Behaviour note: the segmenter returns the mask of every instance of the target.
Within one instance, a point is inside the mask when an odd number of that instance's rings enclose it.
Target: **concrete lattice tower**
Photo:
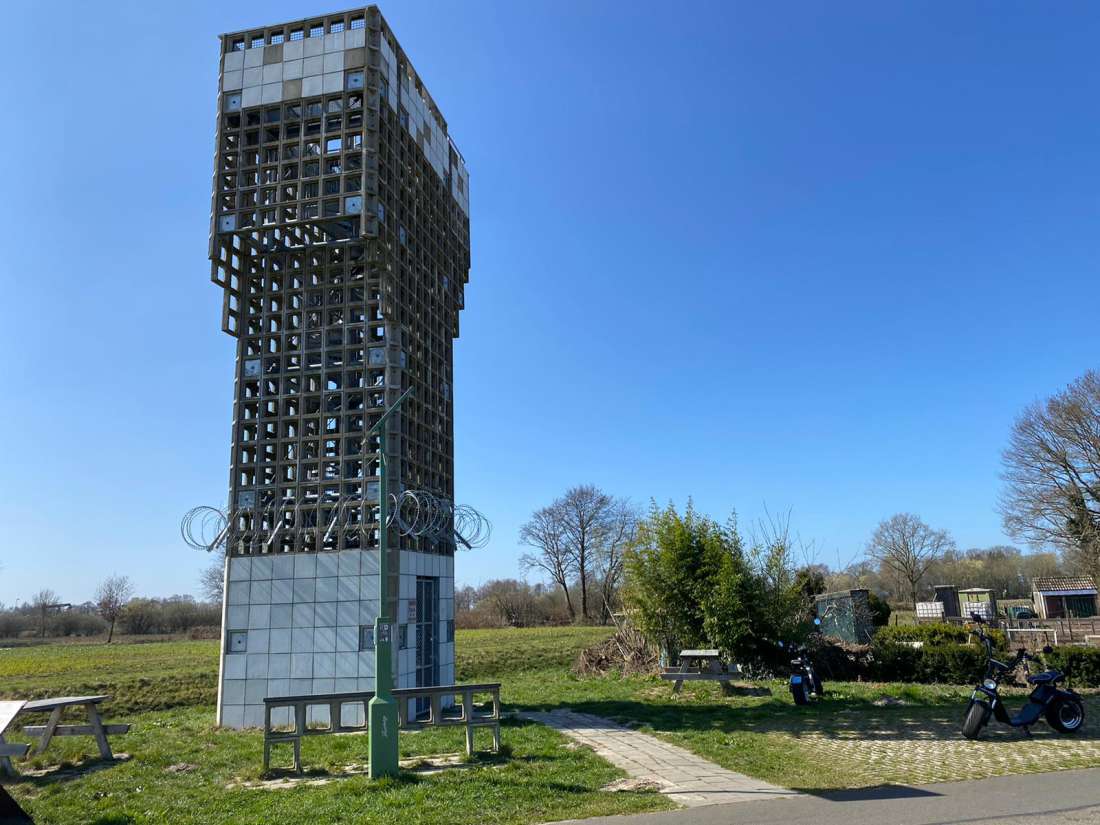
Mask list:
[[[224,289],[223,330],[237,339],[223,634],[218,723],[233,727],[262,725],[264,697],[373,690],[372,627],[378,615],[378,440],[364,434],[410,386],[415,393],[387,424],[387,482],[391,491],[422,490],[453,501],[452,340],[457,337],[469,267],[468,174],[445,121],[376,6],[222,35],[210,250],[213,281]],[[454,682],[453,582],[454,544],[445,537],[403,536],[391,528],[387,598],[396,621],[394,675],[398,688]]]

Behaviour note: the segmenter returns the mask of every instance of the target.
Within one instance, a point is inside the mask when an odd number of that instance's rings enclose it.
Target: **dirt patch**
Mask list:
[[[281,790],[304,786],[321,786],[359,776],[369,776],[369,764],[356,763],[343,766],[338,772],[315,771],[299,775],[291,772],[279,771],[271,771],[280,775],[265,779],[250,781],[239,781],[228,783],[225,787],[230,790],[238,789],[259,790]],[[455,753],[426,757],[416,757],[400,760],[399,765],[401,771],[415,774],[419,776],[429,776],[452,770],[467,770],[486,767],[501,768],[504,764],[488,764],[468,761],[464,754]]]
[[[600,790],[608,792],[627,792],[650,793],[658,793],[662,790],[662,786],[658,783],[650,780],[633,778],[628,777],[616,781],[603,786]]]
[[[104,770],[110,769],[120,763],[128,761],[133,757],[126,753],[117,753],[112,760],[105,760],[101,758],[90,759],[73,764],[65,763],[38,769],[19,769],[20,776],[57,781],[66,781],[83,777]]]
[[[872,704],[877,707],[898,707],[907,705],[908,703],[901,698],[885,695],[873,701]]]

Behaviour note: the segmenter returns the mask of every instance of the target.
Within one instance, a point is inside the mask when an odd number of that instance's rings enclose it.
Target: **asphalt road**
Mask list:
[[[989,778],[982,780],[919,786],[893,786],[807,794],[793,798],[700,807],[655,814],[585,819],[586,825],[779,825],[954,825],[961,822],[970,825],[1100,825],[1100,769]]]

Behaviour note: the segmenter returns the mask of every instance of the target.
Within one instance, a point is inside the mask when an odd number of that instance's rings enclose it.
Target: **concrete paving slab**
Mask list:
[[[579,743],[589,746],[599,755],[628,773],[631,778],[651,783],[660,788],[660,792],[684,806],[691,807],[797,797],[795,792],[727,770],[684,749],[597,716],[562,709],[549,712],[526,712],[520,716],[556,729]]]

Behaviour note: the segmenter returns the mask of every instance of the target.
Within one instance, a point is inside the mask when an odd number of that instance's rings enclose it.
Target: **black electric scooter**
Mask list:
[[[1044,716],[1053,729],[1063,734],[1072,734],[1082,727],[1084,720],[1084,707],[1079,695],[1070,689],[1057,687],[1065,678],[1065,674],[1053,669],[1032,675],[1029,666],[1030,661],[1042,664],[1041,660],[1029,654],[1022,648],[1018,650],[1013,660],[1007,663],[994,659],[992,641],[982,627],[984,620],[976,614],[972,614],[976,633],[986,647],[987,663],[985,677],[975,688],[962,724],[962,734],[969,739],[976,739],[992,715],[998,721],[1013,727],[1022,728],[1029,737],[1029,728]],[[1028,683],[1034,686],[1026,704],[1015,715],[1010,717],[999,695],[1000,682],[1020,665],[1024,665]],[[1049,654],[1053,649],[1046,645],[1042,651]]]
[[[785,645],[780,641],[780,646],[794,654],[796,658],[791,659],[792,673],[789,679],[789,688],[796,705],[808,705],[814,699],[819,699],[823,694],[823,686],[810,658],[806,645]],[[821,623],[820,618],[814,617],[814,624],[819,627]]]

